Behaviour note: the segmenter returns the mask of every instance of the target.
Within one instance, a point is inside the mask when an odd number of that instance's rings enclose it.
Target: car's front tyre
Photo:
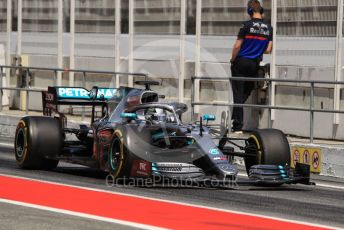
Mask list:
[[[248,172],[252,165],[258,165],[262,164],[267,165],[290,165],[290,148],[289,143],[285,135],[282,131],[275,129],[261,129],[253,132],[247,141],[246,152],[251,154],[255,154],[255,157],[247,157],[244,159],[247,172]]]

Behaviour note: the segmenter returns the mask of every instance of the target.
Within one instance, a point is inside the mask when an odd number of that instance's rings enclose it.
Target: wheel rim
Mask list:
[[[261,148],[260,143],[258,139],[255,135],[251,135],[249,138],[249,142],[253,148],[254,145],[255,151],[256,155],[257,153],[256,159],[258,164],[262,164],[262,154],[263,156],[262,147]]]
[[[117,138],[113,141],[110,153],[110,165],[111,169],[113,172],[117,170],[122,160],[121,153],[120,142],[118,138]]]
[[[16,154],[18,158],[22,158],[24,154],[24,151],[26,146],[26,142],[25,138],[26,140],[25,132],[23,128],[19,129],[19,130],[17,134],[16,143],[15,149],[16,147]]]

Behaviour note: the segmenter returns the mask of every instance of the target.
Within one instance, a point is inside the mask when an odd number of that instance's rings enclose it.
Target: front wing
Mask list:
[[[252,166],[249,172],[248,178],[230,177],[221,180],[214,177],[205,176],[201,171],[196,171],[196,166],[190,167],[194,170],[188,170],[189,176],[184,169],[180,169],[174,165],[175,172],[171,174],[171,170],[166,165],[160,170],[159,164],[153,164],[153,172],[155,172],[154,176],[158,176],[162,177],[157,182],[165,182],[169,180],[179,181],[181,185],[185,184],[195,186],[217,187],[232,188],[242,185],[251,186],[272,186],[270,187],[279,186],[285,184],[293,184],[316,185],[310,181],[310,166],[305,164],[298,163],[295,169],[290,168],[289,166],[265,165],[258,165]],[[182,166],[186,169],[186,164]],[[170,173],[166,173],[167,170]]]

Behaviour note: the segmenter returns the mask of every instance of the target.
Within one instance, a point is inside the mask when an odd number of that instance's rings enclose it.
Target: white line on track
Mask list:
[[[68,215],[85,218],[101,221],[128,226],[143,229],[163,230],[166,228],[161,228],[149,225],[142,224],[126,221],[110,218],[102,217],[94,215],[87,214],[76,212],[60,209],[47,207],[45,206],[37,205],[21,202],[4,199],[0,199],[0,203],[4,203],[21,206],[38,209],[41,210],[49,211],[62,214]]]
[[[0,142],[0,146],[10,147],[14,147],[14,144],[12,143],[6,143]]]
[[[111,191],[99,189],[91,188],[60,183],[29,178],[18,176],[14,176],[1,173],[0,172],[0,176],[2,176],[21,179],[33,181],[50,184],[62,186],[65,186],[73,188],[77,188],[86,190],[106,193],[136,198],[162,202],[173,204],[182,205],[190,207],[200,208],[205,209],[217,211],[229,213],[255,217],[273,220],[286,222],[291,223],[316,227],[325,228],[329,228],[336,229],[335,227],[322,225],[318,224],[315,224],[307,222],[293,220],[289,219],[273,217],[269,216],[244,212],[236,211],[234,210],[224,209],[212,207],[181,202],[161,199],[148,197],[146,196],[142,196]]]
[[[344,186],[338,186],[322,183],[316,183],[316,186],[322,187],[329,188],[337,189],[344,190]]]

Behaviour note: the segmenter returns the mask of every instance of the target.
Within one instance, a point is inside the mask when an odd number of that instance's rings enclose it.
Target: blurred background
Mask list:
[[[229,103],[231,91],[228,81],[199,80],[192,84],[191,76],[218,77],[231,77],[229,62],[233,44],[243,21],[248,20],[246,0],[5,0],[0,0],[0,64],[44,67],[148,73],[151,78],[159,80],[162,86],[154,88],[166,96],[166,101],[178,101],[186,103],[191,107],[191,95],[194,88],[195,101],[211,103]],[[272,70],[268,77],[280,79],[342,81],[343,0],[260,0],[265,10],[264,19],[274,26],[275,34],[274,51],[272,55],[265,55],[262,65],[270,64]],[[94,85],[110,87],[131,86],[135,79],[123,75],[115,81],[112,74],[81,74],[59,73],[56,79],[54,71],[31,71],[30,88],[45,89],[50,85],[65,85],[85,87],[89,89]],[[267,93],[261,89],[256,91],[249,101],[254,104],[265,104],[270,100],[277,106],[291,106],[301,108],[310,108],[310,85],[297,83],[275,83],[272,97],[267,98]],[[274,110],[272,120],[272,127],[281,129],[287,133],[308,137],[310,128],[310,112]],[[332,139],[344,139],[344,116],[335,116],[330,113],[314,113],[314,131],[316,137]],[[344,105],[341,87],[329,84],[316,85],[314,104],[315,109],[342,109]],[[270,119],[266,109],[246,109],[246,128],[267,127]],[[5,71],[3,84],[14,87],[22,85],[21,74],[16,71]],[[219,116],[224,111],[228,110],[228,106],[196,106],[196,115],[211,111]],[[20,109],[20,94],[12,91],[4,102],[10,109]],[[32,93],[28,104],[30,110],[41,110],[40,93]],[[191,120],[195,118],[189,112],[186,119]]]

